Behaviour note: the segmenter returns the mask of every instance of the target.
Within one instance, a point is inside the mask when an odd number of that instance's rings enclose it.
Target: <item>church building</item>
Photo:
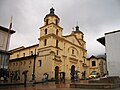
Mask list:
[[[86,56],[87,54],[86,46],[86,42],[84,40],[84,36],[83,32],[80,31],[79,26],[76,26],[74,31],[72,31],[70,35],[63,35],[63,29],[60,25],[59,27],[60,18],[55,14],[54,10],[56,9],[52,8],[50,9],[50,13],[45,16],[44,19],[44,25],[40,27],[40,35],[38,40],[39,40],[38,44],[35,44],[31,46],[27,47],[24,47],[24,46],[8,51],[11,53],[9,66],[9,70],[18,73],[20,77],[20,80],[23,81],[23,77],[22,73],[26,70],[28,71],[27,76],[28,74],[28,81],[32,80],[32,76],[34,73],[35,77],[35,80],[38,81],[42,80],[43,74],[46,73],[50,76],[49,77],[48,79],[57,79],[61,78],[59,76],[60,72],[64,72],[65,73],[65,77],[66,79],[70,79],[71,77],[71,73],[77,71],[79,72],[79,76],[80,78],[82,77],[81,73],[84,72],[86,72],[86,77],[90,76],[89,75],[87,66],[83,65],[84,64],[87,62]]]

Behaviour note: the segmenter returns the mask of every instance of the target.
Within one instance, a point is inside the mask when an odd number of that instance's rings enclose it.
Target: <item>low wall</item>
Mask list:
[[[88,80],[87,83],[74,83],[70,84],[70,88],[78,88],[91,89],[111,89],[120,88],[120,78],[117,76],[108,76],[110,77],[96,79]]]

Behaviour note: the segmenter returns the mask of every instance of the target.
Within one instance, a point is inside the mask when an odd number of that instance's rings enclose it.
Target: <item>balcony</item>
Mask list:
[[[62,62],[61,57],[57,55],[54,55],[53,61],[54,60],[60,62]]]

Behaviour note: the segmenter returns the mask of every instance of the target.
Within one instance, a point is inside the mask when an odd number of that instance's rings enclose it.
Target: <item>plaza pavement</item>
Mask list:
[[[27,84],[27,88],[26,86],[25,88],[23,83],[11,83],[13,84],[8,83],[4,83],[0,84],[0,90],[94,90],[92,89],[88,89],[74,88],[70,88],[70,85],[71,81],[66,81],[66,83],[63,83],[55,84],[55,82],[41,83],[34,84],[30,82],[28,83]],[[79,83],[87,83],[87,80],[84,80]],[[112,90],[120,90],[120,88],[116,89],[109,89]],[[93,89],[96,90],[100,90],[98,89]],[[104,90],[106,89],[101,89]],[[74,83],[76,83],[75,81]],[[107,90],[109,90],[108,88]]]

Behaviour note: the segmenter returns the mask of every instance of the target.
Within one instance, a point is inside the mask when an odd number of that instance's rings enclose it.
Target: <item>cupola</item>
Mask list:
[[[55,9],[53,7],[50,9],[50,13],[45,16],[44,20],[44,24],[47,25],[53,23],[57,25],[58,25],[60,20],[58,16],[54,13]]]
[[[75,29],[76,30],[71,33],[75,34],[78,39],[83,39],[83,35],[84,35],[82,31],[80,31],[78,24],[75,28]]]

